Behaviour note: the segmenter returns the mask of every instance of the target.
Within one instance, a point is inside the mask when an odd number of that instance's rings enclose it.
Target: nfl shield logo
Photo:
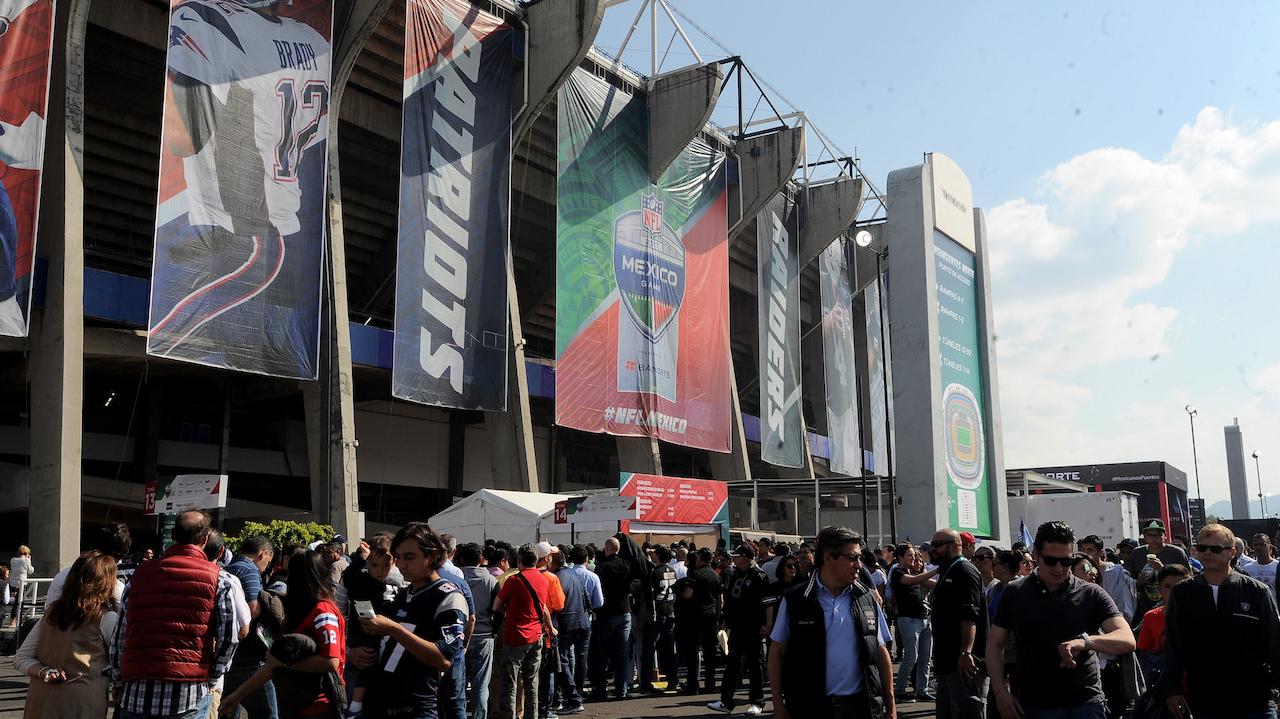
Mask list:
[[[663,211],[664,203],[651,193],[645,193],[642,197],[641,203],[642,209],[642,225],[650,234],[661,234],[663,222]]]
[[[1249,603],[1245,602],[1241,602],[1240,605],[1241,610],[1245,612],[1249,611],[1251,605]]]
[[[643,193],[639,209],[623,213],[614,220],[614,273],[622,304],[634,324],[650,342],[656,342],[674,322],[684,299],[685,287],[685,249],[677,231],[665,224],[663,216],[663,202],[653,193]]]

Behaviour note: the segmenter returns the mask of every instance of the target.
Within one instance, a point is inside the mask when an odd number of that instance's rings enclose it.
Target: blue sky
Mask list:
[[[676,0],[676,4],[803,110],[844,150],[859,154],[865,173],[882,187],[889,170],[919,163],[922,151],[944,151],[967,169],[978,205],[987,210],[992,246],[1006,457],[1009,466],[1162,459],[1193,473],[1185,404],[1196,404],[1202,490],[1210,504],[1227,497],[1223,426],[1240,417],[1247,452],[1259,451],[1267,495],[1280,489],[1280,328],[1273,289],[1280,278],[1280,44],[1280,5],[1254,2],[1218,4],[1166,3],[881,3]],[[608,10],[598,45],[615,50],[639,4],[634,0]],[[634,38],[623,59],[636,68],[649,68],[648,35]],[[669,69],[691,61],[678,39],[665,67]],[[706,60],[724,54],[688,27]],[[732,116],[733,95],[726,91],[717,120]],[[1257,493],[1253,461],[1248,459],[1250,492]]]

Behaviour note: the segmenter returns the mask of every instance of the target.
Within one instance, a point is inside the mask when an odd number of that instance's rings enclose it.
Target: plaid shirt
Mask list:
[[[143,715],[168,716],[192,710],[208,694],[214,681],[225,672],[231,660],[238,642],[238,628],[230,582],[238,581],[224,570],[219,570],[215,598],[215,612],[213,616],[215,646],[214,661],[209,682],[189,682],[161,680],[136,680],[125,683],[117,692],[119,708]],[[129,592],[133,587],[129,584],[122,598],[118,624],[108,649],[108,666],[106,672],[114,685],[120,687],[120,667],[125,641]]]

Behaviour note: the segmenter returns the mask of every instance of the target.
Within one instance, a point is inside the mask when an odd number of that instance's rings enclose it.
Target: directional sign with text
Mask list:
[[[577,497],[559,501],[555,504],[554,522],[558,524],[619,521],[639,518],[639,507],[637,498],[611,495],[599,495],[586,497]]]

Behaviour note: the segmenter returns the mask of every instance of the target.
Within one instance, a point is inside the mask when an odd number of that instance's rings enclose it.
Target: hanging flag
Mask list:
[[[872,464],[869,468],[877,475],[887,478],[889,471],[888,461],[891,438],[889,428],[892,423],[892,409],[886,398],[892,395],[892,381],[888,374],[890,358],[887,345],[889,334],[883,323],[881,289],[882,274],[863,292],[865,325],[868,355],[868,376],[867,381]]]
[[[22,337],[28,334],[33,282],[33,275],[51,62],[54,9],[50,0],[6,0],[0,3],[0,335]]]
[[[327,145],[329,121],[332,0],[229,2],[217,0],[173,0],[170,9],[164,115],[147,354],[222,368],[299,379],[315,379],[318,371],[319,322],[326,232]]]
[[[852,313],[852,298],[848,258],[844,238],[837,238],[819,256],[820,291],[822,306],[822,329],[825,385],[830,453],[830,469],[837,474],[860,477],[863,469],[859,436],[859,413]]]
[[[802,467],[805,463],[804,425],[801,407],[799,285],[798,257],[799,217],[795,202],[783,192],[771,198],[757,215],[759,379],[762,460],[775,466]]]
[[[406,18],[399,220],[392,381],[392,396],[420,403],[461,409],[501,411],[506,407],[509,311],[507,266],[509,219],[514,29],[495,16],[479,10],[466,0],[409,0]]]
[[[1026,526],[1024,518],[1020,517],[1019,538],[1026,548],[1030,548],[1033,546],[1034,542],[1033,538]]]
[[[731,394],[728,322],[728,255],[725,156],[700,139],[691,142],[656,183],[650,183],[647,168],[647,109],[645,103],[578,69],[560,91],[558,103],[556,424],[586,431],[629,436],[649,436],[700,449],[729,452]]]

